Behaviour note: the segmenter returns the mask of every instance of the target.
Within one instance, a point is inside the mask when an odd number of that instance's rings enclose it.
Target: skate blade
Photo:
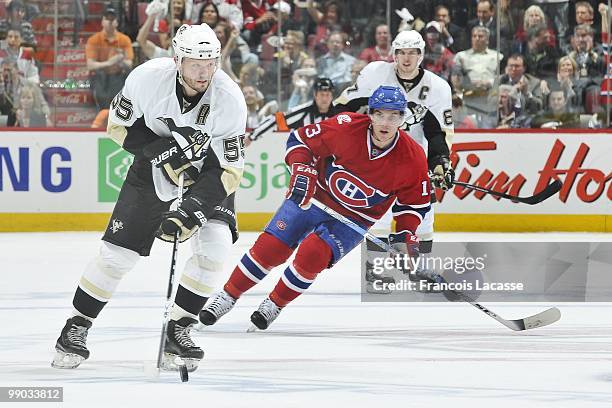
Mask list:
[[[392,291],[386,287],[383,289],[375,289],[373,284],[370,282],[368,282],[366,286],[366,292],[372,294],[388,294],[392,293]]]
[[[200,332],[205,332],[207,331],[209,326],[204,325],[203,323],[199,322],[192,326],[192,330],[194,330]]]
[[[179,371],[180,367],[184,365],[187,369],[188,372],[194,372],[198,367],[200,360],[191,358],[182,358],[174,354],[164,353],[160,367],[161,371]]]
[[[78,367],[85,359],[85,358],[77,354],[71,353],[66,353],[61,351],[57,351],[51,364],[52,367],[62,369],[73,369]]]

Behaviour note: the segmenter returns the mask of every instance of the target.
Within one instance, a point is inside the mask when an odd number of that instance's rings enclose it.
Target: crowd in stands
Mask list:
[[[316,77],[328,77],[334,82],[336,95],[352,83],[365,65],[373,61],[393,61],[390,44],[399,29],[413,29],[420,31],[426,43],[422,66],[448,81],[453,91],[453,114],[456,128],[519,128],[600,127],[609,125],[608,98],[611,67],[608,55],[610,11],[606,1],[520,0],[390,0],[390,11],[386,1],[313,0],[200,0],[138,1],[134,0],[78,1],[59,0],[57,10],[53,3],[40,0],[0,0],[0,119],[0,126],[60,126],[55,99],[64,92],[80,94],[79,105],[88,100],[95,117],[87,119],[92,126],[103,127],[111,100],[120,89],[131,69],[149,59],[172,56],[171,37],[183,23],[206,23],[213,28],[222,45],[221,68],[242,87],[249,108],[248,128],[254,128],[277,110],[287,111],[313,99],[312,86]],[[57,49],[66,47],[75,51],[69,55],[82,65],[81,70],[59,71]],[[52,20],[57,11],[60,27],[41,21]],[[53,71],[52,78],[40,74]],[[53,33],[53,43],[45,41]],[[81,62],[78,52],[85,52]]]

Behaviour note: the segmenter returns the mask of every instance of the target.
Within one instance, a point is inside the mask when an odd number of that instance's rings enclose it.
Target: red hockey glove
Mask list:
[[[293,163],[291,167],[291,177],[286,198],[294,202],[304,210],[310,208],[310,199],[314,196],[316,189],[316,185],[318,172],[315,168],[309,165],[301,163]]]

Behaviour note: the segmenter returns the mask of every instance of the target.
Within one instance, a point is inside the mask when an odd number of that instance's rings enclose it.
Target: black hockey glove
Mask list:
[[[150,161],[153,166],[160,168],[162,172],[169,182],[178,186],[179,174],[184,171],[186,175],[184,182],[185,187],[194,183],[197,179],[199,175],[199,171],[186,156],[184,152],[174,138],[170,137],[163,137],[147,145],[143,150],[144,155]]]
[[[434,187],[446,190],[452,188],[455,175],[453,168],[451,166],[449,158],[444,155],[440,155],[431,158],[429,161],[429,175],[431,183]]]
[[[180,206],[174,211],[167,212],[162,217],[162,221],[156,236],[165,241],[173,242],[176,233],[179,233],[179,242],[183,242],[190,238],[197,230],[201,226],[207,222],[207,219],[201,210],[203,202],[197,197],[190,196],[186,198]]]

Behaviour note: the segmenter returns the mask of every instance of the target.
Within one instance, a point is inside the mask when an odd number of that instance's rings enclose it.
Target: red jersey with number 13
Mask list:
[[[344,113],[318,123],[306,126],[292,131],[287,142],[286,163],[290,166],[294,163],[314,164],[319,172],[315,198],[340,213],[369,227],[392,206],[398,232],[407,230],[414,233],[426,213],[430,208],[430,188],[426,158],[423,149],[402,130],[398,131],[389,147],[382,149],[377,148],[372,141],[372,131],[368,115],[355,113]]]

